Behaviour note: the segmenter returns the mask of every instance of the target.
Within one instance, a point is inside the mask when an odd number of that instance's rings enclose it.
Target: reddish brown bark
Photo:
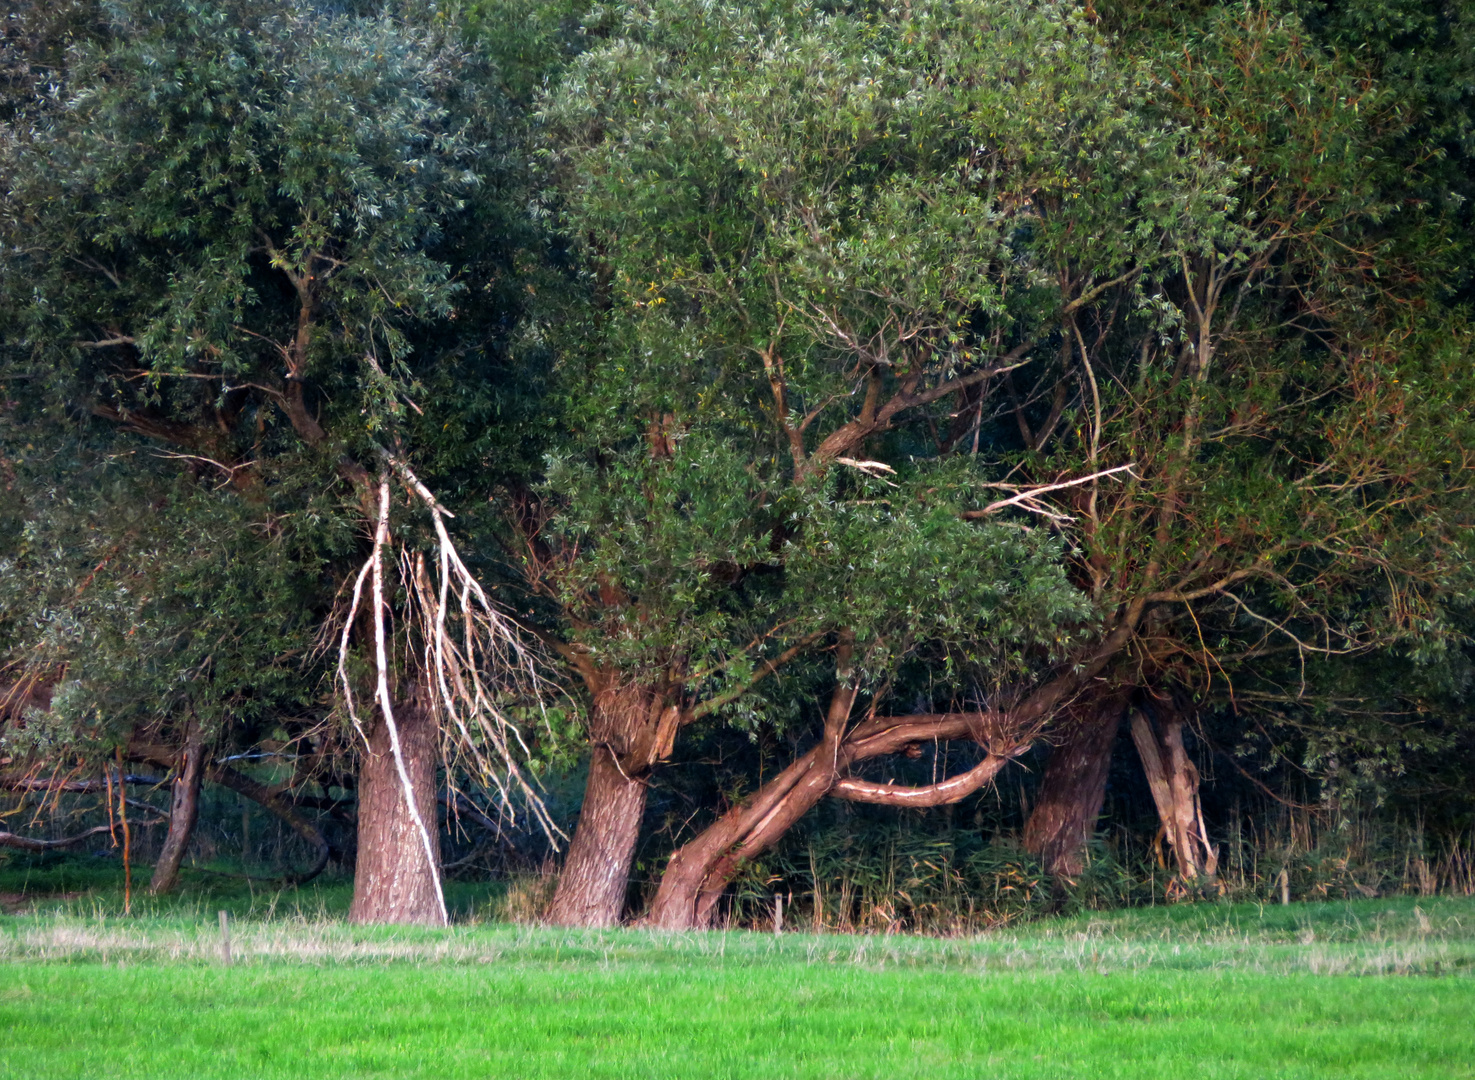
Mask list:
[[[635,685],[608,686],[595,695],[590,727],[593,749],[584,800],[546,919],[560,926],[605,927],[618,924],[623,914],[632,863],[647,800],[646,776],[654,763],[669,752],[678,716],[661,695]]]
[[[179,763],[179,771],[173,783],[169,829],[156,864],[150,886],[151,895],[160,896],[172,891],[177,883],[179,870],[193,834],[198,814],[199,797],[204,770],[205,747],[197,729],[192,728],[186,739]]]
[[[1074,711],[1046,766],[1034,808],[1023,831],[1025,848],[1038,857],[1050,875],[1070,877],[1083,871],[1086,844],[1093,832],[1103,805],[1112,751],[1128,699],[1126,693],[1116,690]]]
[[[358,781],[358,833],[354,893],[349,916],[351,922],[444,925],[445,919],[437,888],[439,873],[439,840],[436,825],[436,775],[439,758],[438,732],[424,688],[416,688],[396,709],[395,716],[405,768],[421,821],[428,826],[435,865],[430,865],[421,833],[410,813],[403,784],[392,751],[388,728],[381,716],[370,731]]]
[[[989,781],[1006,762],[1025,750],[1060,703],[1099,672],[1130,643],[1145,605],[1134,602],[1086,663],[1051,680],[1004,713],[917,714],[903,717],[875,718],[845,731],[855,690],[850,682],[848,649],[843,634],[837,652],[837,682],[819,744],[677,851],[669,863],[643,923],[663,929],[681,930],[709,926],[719,899],[744,864],[770,847],[824,795],[895,805],[935,806],[957,801]],[[989,757],[968,774],[916,789],[863,781],[846,776],[851,764],[900,751],[919,742],[969,738],[988,748]]]
[[[840,739],[828,736],[743,803],[735,807],[672,856],[644,922],[649,926],[671,930],[701,929],[711,923],[721,897],[745,863],[772,847],[810,808],[827,795],[859,801],[928,806],[958,801],[985,785],[1028,742],[1009,739],[1003,719],[995,714],[955,713],[872,719]],[[903,750],[916,743],[950,739],[972,739],[991,748],[984,762],[960,776],[918,788],[868,782],[844,776],[850,765]],[[831,716],[842,706],[847,710],[854,691],[837,690]]]

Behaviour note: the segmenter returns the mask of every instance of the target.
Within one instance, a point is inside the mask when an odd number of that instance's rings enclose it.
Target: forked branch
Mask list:
[[[415,799],[403,753],[393,699],[392,649],[385,623],[387,611],[385,553],[390,546],[389,519],[392,473],[411,497],[430,514],[437,540],[432,572],[423,553],[401,550],[396,559],[410,602],[409,622],[419,637],[419,646],[406,649],[424,678],[441,731],[456,754],[470,761],[482,779],[494,785],[509,809],[511,788],[521,793],[532,815],[552,841],[562,836],[518,761],[530,752],[505,703],[513,699],[541,703],[545,683],[518,627],[496,607],[463,561],[444,523],[451,515],[401,458],[381,448],[380,453],[388,467],[378,477],[376,525],[371,552],[356,577],[339,641],[338,679],[350,719],[367,747],[368,741],[349,669],[351,634],[367,597],[373,634],[374,698],[383,719],[408,810],[420,836],[444,919],[446,913],[433,839]]]

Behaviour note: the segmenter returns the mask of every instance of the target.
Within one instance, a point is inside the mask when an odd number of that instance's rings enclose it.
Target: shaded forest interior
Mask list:
[[[940,814],[829,802],[735,883],[718,921],[721,926],[771,931],[776,897],[781,900],[786,926],[798,932],[969,934],[1043,916],[1209,899],[1271,903],[1400,896],[1475,896],[1475,840],[1452,792],[1419,792],[1442,813],[1432,818],[1419,798],[1392,799],[1382,807],[1294,804],[1272,798],[1229,763],[1206,753],[1205,817],[1220,852],[1220,876],[1211,889],[1189,892],[1178,879],[1129,735],[1120,733],[1099,830],[1089,846],[1085,869],[1069,881],[1055,881],[1020,841],[1044,761],[1032,761],[1005,782]],[[543,834],[462,811],[454,817],[442,803],[440,842],[454,919],[540,922],[552,897],[558,858]],[[291,891],[293,874],[313,865],[319,852],[278,816],[227,788],[206,786],[185,866],[180,902],[218,890]],[[44,852],[0,851],[0,893],[10,910],[53,899],[119,898],[122,852],[115,827],[75,846]],[[627,908],[639,911],[652,893],[677,831],[706,792],[684,790],[674,782],[652,793],[650,813],[637,853]],[[316,884],[337,889],[352,881],[354,841],[352,793],[338,790],[336,800],[311,796],[295,801],[295,810],[321,832],[332,852]],[[36,839],[61,840],[109,822],[90,796],[30,796],[7,819]],[[576,770],[548,778],[547,802],[566,832],[575,822],[583,776]],[[166,826],[135,831],[131,854],[143,886],[165,840]],[[157,809],[153,820],[167,818],[167,777],[134,777],[133,796]],[[745,741],[729,747],[731,782],[756,771],[757,750]],[[268,760],[235,763],[268,786],[288,778],[291,767]],[[944,766],[929,754],[907,764],[919,777]]]

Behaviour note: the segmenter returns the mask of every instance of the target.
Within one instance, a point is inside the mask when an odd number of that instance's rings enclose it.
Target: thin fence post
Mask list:
[[[229,967],[232,963],[231,945],[227,911],[219,910],[219,924],[221,935],[221,948],[223,965]]]

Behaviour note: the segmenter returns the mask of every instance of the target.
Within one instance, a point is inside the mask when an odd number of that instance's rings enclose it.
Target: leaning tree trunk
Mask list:
[[[1131,730],[1158,813],[1162,829],[1173,852],[1180,876],[1185,882],[1212,881],[1217,873],[1218,851],[1209,841],[1203,818],[1199,793],[1200,775],[1188,755],[1183,740],[1183,714],[1170,697],[1153,698],[1152,707],[1158,721],[1155,726],[1143,710],[1133,710]]]
[[[171,892],[177,883],[179,870],[191,839],[196,824],[204,765],[205,748],[197,727],[192,727],[187,737],[180,763],[179,773],[174,782],[168,832],[155,867],[149,890],[152,895],[159,896]]]
[[[647,802],[646,774],[651,764],[670,749],[668,745],[641,752],[650,735],[671,712],[665,701],[642,687],[628,684],[605,689],[595,697],[590,727],[593,750],[582,806],[546,920],[555,925],[577,927],[607,927],[617,925],[623,914],[635,850]]]
[[[1127,701],[1127,693],[1117,690],[1079,709],[1065,733],[1065,740],[1054,748],[1046,766],[1035,806],[1024,828],[1024,847],[1039,858],[1049,875],[1068,878],[1083,871],[1085,849],[1102,809],[1113,748]]]
[[[822,741],[681,848],[669,862],[644,923],[655,928],[675,931],[710,927],[722,896],[746,864],[774,846],[803,815],[825,796],[884,805],[926,807],[955,803],[989,783],[1003,766],[1027,746],[1030,733],[1012,733],[998,714],[925,714],[870,719],[849,732],[831,722]],[[937,783],[918,787],[866,781],[846,775],[851,765],[924,743],[965,738],[987,747],[986,757],[971,770]],[[831,719],[846,719],[855,687],[842,685],[831,700]]]
[[[704,929],[711,924],[719,900],[745,864],[774,845],[803,815],[833,789],[837,778],[835,746],[824,740],[743,803],[733,809],[673,854],[660,880],[659,888],[643,921],[652,928],[671,930]]]
[[[299,814],[288,794],[252,778],[224,764],[210,762],[202,755],[203,772],[206,779],[231,790],[257,803],[297,833],[316,852],[313,864],[305,870],[288,873],[280,880],[287,885],[302,885],[318,876],[326,868],[331,852],[328,842],[315,824]],[[160,768],[172,769],[178,766],[177,755],[172,748],[156,744],[130,743],[124,755],[131,761],[147,763]],[[70,785],[63,790],[77,790]],[[91,791],[93,782],[87,782]]]
[[[420,818],[428,829],[435,865],[430,865],[421,831],[409,811],[405,790],[392,750],[389,729],[381,714],[370,730],[358,781],[358,830],[354,893],[349,915],[351,922],[442,925],[446,922],[439,891],[439,841],[436,812],[436,775],[439,759],[438,733],[426,689],[418,686],[397,706],[395,716],[403,760]]]

